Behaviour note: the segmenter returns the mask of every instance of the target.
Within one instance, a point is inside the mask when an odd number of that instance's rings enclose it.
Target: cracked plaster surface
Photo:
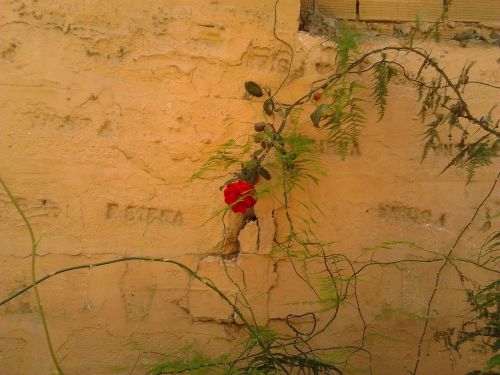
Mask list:
[[[217,180],[185,182],[222,142],[252,132],[252,122],[261,119],[261,102],[246,98],[242,82],[251,79],[276,88],[283,78],[290,58],[287,48],[273,37],[273,9],[270,2],[216,1],[209,7],[195,1],[157,2],[91,2],[10,0],[0,3],[0,113],[5,121],[0,128],[0,170],[39,235],[44,233],[38,250],[38,276],[79,263],[97,262],[127,255],[163,256],[178,259],[214,282],[251,319],[245,303],[252,304],[257,324],[292,334],[286,323],[287,314],[307,312],[312,307],[298,303],[314,298],[283,255],[272,251],[287,238],[288,224],[278,201],[268,198],[259,200],[252,221],[230,214],[220,257],[224,228],[219,220],[204,221],[224,205]],[[231,310],[209,289],[168,264],[130,263],[63,274],[44,283],[41,290],[57,353],[68,373],[125,374],[142,351],[178,354],[181,347],[197,344],[212,355],[230,351],[244,336],[243,326]],[[337,243],[335,250],[356,257],[360,248],[390,239],[418,238],[422,245],[441,251],[459,230],[491,178],[492,170],[481,171],[475,183],[463,188],[463,178],[455,172],[435,179],[451,148],[445,145],[432,151],[426,165],[419,164],[419,149],[413,146],[421,128],[413,119],[415,104],[412,91],[404,83],[396,83],[386,122],[375,124],[376,111],[367,108],[368,125],[350,159],[341,163],[325,143],[320,145],[329,173],[320,183],[293,193],[293,200],[314,200],[323,210],[316,214],[318,237]],[[51,370],[32,293],[0,308],[0,373],[16,375],[49,374]],[[333,48],[308,35],[297,32],[298,2],[289,0],[280,3],[277,32],[296,49],[289,79],[281,95],[285,102],[308,90],[310,82],[332,72]],[[429,286],[423,282],[436,270],[404,267],[401,272],[376,269],[359,285],[367,315],[374,317],[387,306],[397,304],[419,311]],[[23,224],[4,193],[0,191],[0,290],[3,296],[29,282],[29,242]],[[456,75],[465,60],[477,58],[478,77],[499,84],[498,50],[471,46],[466,56],[456,45],[433,45],[433,50]],[[375,328],[402,331],[397,345],[386,342],[375,355],[381,358],[389,351],[394,372],[406,366],[415,329],[411,320],[392,316]],[[500,202],[496,197],[488,205],[461,252],[468,253],[488,230],[488,215],[498,210]],[[354,312],[347,310],[339,324],[323,340],[328,343],[359,328]],[[457,306],[451,296],[440,295],[436,307],[441,313],[434,326],[441,327]],[[477,86],[471,94],[478,109],[488,109]],[[307,213],[302,206],[291,204],[291,214],[299,216]],[[310,324],[306,317],[293,325],[307,331]],[[469,353],[458,366],[466,367],[476,359]],[[433,358],[446,375],[446,358]],[[379,47],[384,41],[367,40],[367,47]],[[320,135],[306,128],[313,138]]]

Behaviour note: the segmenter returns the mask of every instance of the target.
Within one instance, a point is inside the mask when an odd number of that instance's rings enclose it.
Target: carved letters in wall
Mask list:
[[[392,202],[390,203],[380,203],[376,211],[379,217],[400,220],[412,221],[418,224],[435,224],[441,226],[445,226],[447,214],[445,213],[434,214],[430,209],[421,209],[419,208],[406,206],[398,202]]]
[[[129,205],[121,205],[110,201],[107,205],[105,217],[109,220],[115,220],[120,219],[130,223],[139,222],[144,222],[148,223],[153,221],[157,221],[161,223],[178,226],[183,224],[183,220],[182,212],[175,210],[164,208],[152,207],[148,207],[137,205],[127,204]]]
[[[42,217],[54,218],[60,216],[61,210],[57,203],[51,199],[43,197],[44,198],[32,198],[16,197],[16,200],[28,219]],[[19,218],[18,214],[6,194],[0,192],[0,218],[6,218],[9,216],[8,212],[12,211],[14,217]]]

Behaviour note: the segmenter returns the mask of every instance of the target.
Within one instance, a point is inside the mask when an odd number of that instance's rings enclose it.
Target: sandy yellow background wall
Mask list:
[[[289,49],[273,36],[274,1],[69,1],[1,0],[0,6],[0,174],[16,195],[40,239],[37,274],[41,275],[72,265],[106,260],[126,255],[162,256],[180,260],[209,278],[232,296],[235,288],[224,275],[217,253],[223,230],[220,220],[204,221],[224,207],[219,180],[187,181],[222,141],[253,132],[253,122],[261,119],[261,102],[247,98],[242,82],[251,79],[275,89],[285,76],[290,59]],[[377,124],[375,110],[368,106],[366,129],[347,161],[342,161],[325,145],[320,145],[328,171],[319,186],[312,184],[296,198],[314,199],[324,212],[315,231],[324,241],[335,241],[335,250],[356,257],[363,248],[388,240],[409,240],[433,251],[446,252],[490,187],[497,173],[495,166],[480,171],[473,183],[465,186],[464,172],[453,170],[437,175],[456,151],[453,140],[436,146],[424,163],[420,164],[422,128],[418,121],[414,90],[403,81],[393,83],[386,119]],[[40,286],[54,345],[66,374],[127,374],[143,352],[133,373],[138,374],[161,353],[181,354],[180,348],[193,344],[210,355],[230,351],[244,334],[227,307],[215,296],[175,268],[163,264],[123,263],[113,266],[77,271],[54,277]],[[387,314],[387,307],[423,314],[439,264],[372,268],[359,285],[363,311],[374,333],[385,333],[391,340],[372,334],[366,344],[373,354],[373,374],[403,374],[413,366],[422,321],[403,314]],[[312,298],[287,261],[270,258],[273,240],[285,234],[283,214],[276,203],[266,198],[256,205],[257,222],[250,223],[239,235],[240,254],[227,264],[231,274],[244,285],[260,324],[286,332],[286,314],[304,311],[310,307],[292,303]],[[0,307],[0,375],[45,375],[53,371],[32,292]],[[455,272],[446,270],[433,308],[429,332],[424,341],[421,375],[460,374],[479,367],[485,356],[468,346],[460,357],[447,349],[439,333],[462,323],[458,315],[466,311]],[[334,50],[319,39],[297,31],[300,5],[296,0],[279,0],[275,33],[292,45],[295,51],[290,77],[280,96],[285,102],[306,92],[311,82],[333,71]],[[0,298],[30,282],[30,244],[27,230],[4,192],[0,192]],[[476,60],[472,78],[500,85],[499,49],[485,44],[462,48],[454,41],[431,46],[436,57],[457,77],[464,62]],[[498,190],[483,208],[457,251],[471,257],[493,228],[488,218],[500,209]],[[346,308],[318,345],[355,343],[361,324],[353,310]],[[477,113],[486,112],[497,94],[492,88],[475,86],[468,92]],[[385,260],[406,258],[409,252],[404,246],[382,256]],[[361,44],[364,50],[392,40],[368,38]],[[490,277],[476,272],[478,281]],[[373,320],[385,310],[385,319]]]

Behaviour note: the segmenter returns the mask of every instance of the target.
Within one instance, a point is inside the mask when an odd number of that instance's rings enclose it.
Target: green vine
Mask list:
[[[465,264],[497,276],[498,234],[491,236],[482,248],[477,260],[455,256],[455,249],[497,187],[498,175],[453,243],[445,254],[427,250],[411,242],[388,241],[380,245],[364,248],[358,258],[352,259],[341,253],[332,252],[332,244],[319,240],[313,229],[322,210],[312,202],[293,201],[293,194],[299,190],[306,190],[309,182],[320,184],[325,170],[315,143],[307,134],[307,126],[323,130],[324,137],[342,159],[347,157],[349,149],[358,144],[360,135],[365,124],[363,90],[367,90],[381,120],[385,117],[391,82],[396,76],[414,85],[420,106],[418,113],[424,125],[422,163],[443,134],[459,139],[460,150],[442,171],[455,167],[465,169],[467,183],[471,182],[477,169],[492,164],[498,155],[499,141],[498,121],[494,116],[494,105],[486,115],[474,114],[463,94],[469,85],[480,83],[469,80],[473,64],[466,64],[457,79],[452,79],[429,52],[416,44],[413,35],[406,45],[388,46],[359,54],[357,34],[341,22],[332,40],[337,49],[335,73],[313,84],[309,90],[291,104],[282,102],[277,94],[283,89],[290,72],[291,60],[286,77],[274,92],[253,81],[244,82],[244,86],[249,95],[262,101],[262,121],[254,123],[254,133],[247,136],[226,140],[191,178],[226,179],[221,188],[226,191],[239,182],[240,196],[225,195],[227,207],[221,210],[224,233],[219,249],[225,275],[238,288],[236,303],[209,279],[178,261],[161,257],[132,256],[73,266],[58,270],[37,279],[35,269],[36,252],[38,241],[27,218],[4,182],[0,182],[29,230],[32,246],[32,282],[0,301],[1,307],[33,288],[51,356],[58,373],[63,374],[53,348],[38,288],[39,284],[60,274],[80,269],[108,266],[123,262],[157,262],[176,266],[213,291],[230,307],[248,335],[236,354],[212,358],[193,351],[181,359],[162,354],[162,360],[147,370],[150,375],[183,373],[196,374],[341,374],[353,372],[353,362],[364,360],[365,370],[371,373],[373,358],[366,346],[367,333],[371,323],[364,314],[358,291],[359,275],[374,267],[388,267],[408,263],[440,265],[427,301],[426,312],[422,316],[396,308],[388,309],[384,313],[398,313],[413,317],[422,325],[411,375],[417,375],[422,359],[422,344],[428,332],[431,310],[445,268],[452,267],[463,282],[470,280],[460,268]],[[310,306],[310,311],[299,315],[289,314],[284,321],[293,334],[285,335],[258,325],[253,309],[242,288],[230,275],[226,263],[232,261],[223,251],[229,241],[227,220],[238,205],[240,230],[248,220],[256,220],[252,205],[266,193],[280,202],[288,229],[287,234],[278,240],[272,253],[273,260],[287,260],[296,274],[310,289],[316,299],[302,302]],[[467,299],[473,309],[474,317],[464,325],[454,346],[457,351],[463,343],[482,337],[493,353],[499,350],[498,281],[481,288],[466,289]],[[344,306],[354,307],[360,328],[359,337],[347,346],[334,343],[327,347],[319,347],[314,341],[330,328]],[[377,256],[381,249],[391,249],[398,246],[422,252],[427,256],[381,262]],[[398,59],[401,55],[417,57],[421,63],[416,71],[409,71]],[[373,84],[368,88],[363,87],[357,78],[363,74],[371,74]],[[498,368],[500,357],[496,354],[488,361],[486,371]],[[441,16],[430,30],[437,39],[445,16]],[[310,321],[310,329],[304,329],[295,323],[303,318]],[[290,206],[295,202],[306,213],[298,214]],[[274,36],[290,48],[292,61],[294,48],[277,36],[274,27]],[[317,275],[310,270],[319,263],[322,271]],[[431,78],[423,78],[423,70],[434,72]],[[248,187],[261,184],[254,190]]]
[[[47,345],[51,356],[52,361],[59,375],[65,375],[56,356],[51,339],[47,322],[36,280],[36,267],[37,247],[40,239],[37,240],[31,225],[17,201],[1,177],[0,179],[0,183],[7,194],[10,200],[20,215],[27,229],[28,229],[31,242],[31,274],[36,301],[39,315],[42,322]],[[9,299],[9,300],[15,297],[15,296]]]

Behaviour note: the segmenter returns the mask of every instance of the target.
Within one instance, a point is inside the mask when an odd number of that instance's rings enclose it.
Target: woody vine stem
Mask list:
[[[329,42],[337,47],[336,72],[322,80],[314,82],[306,93],[290,104],[281,102],[278,95],[289,76],[293,58],[293,48],[274,32],[275,37],[290,48],[291,56],[286,77],[274,92],[252,81],[246,81],[245,88],[253,98],[262,98],[263,121],[255,124],[255,132],[243,143],[233,139],[221,146],[193,178],[219,178],[221,171],[232,176],[224,185],[228,205],[223,211],[224,236],[220,247],[221,257],[226,275],[238,289],[236,303],[210,280],[178,261],[161,257],[132,256],[63,268],[37,279],[35,266],[38,242],[29,221],[4,181],[0,182],[28,229],[31,240],[32,282],[0,301],[1,307],[33,288],[51,357],[58,373],[63,374],[50,338],[48,326],[38,288],[39,284],[60,274],[77,270],[135,261],[164,263],[179,267],[191,277],[214,291],[234,312],[248,332],[248,338],[239,355],[232,359],[185,363],[163,363],[150,374],[182,373],[208,368],[221,369],[227,374],[274,373],[343,374],[342,366],[348,364],[352,357],[361,354],[368,358],[368,368],[371,374],[372,361],[371,354],[364,346],[368,324],[363,314],[357,291],[357,275],[374,266],[388,266],[406,263],[431,264],[441,262],[431,293],[427,301],[424,322],[417,346],[417,354],[411,375],[416,375],[421,361],[421,346],[427,333],[432,305],[445,267],[449,265],[464,279],[460,264],[473,265],[494,275],[499,275],[495,256],[483,262],[456,256],[454,250],[496,188],[499,174],[446,254],[433,253],[431,258],[380,262],[372,257],[367,261],[349,259],[346,255],[329,251],[331,245],[318,239],[312,229],[313,218],[304,228],[297,224],[290,208],[291,192],[301,188],[306,180],[321,182],[318,176],[325,171],[312,141],[300,131],[303,126],[313,126],[324,130],[325,138],[344,159],[350,145],[356,145],[364,122],[362,99],[359,94],[363,87],[356,78],[365,73],[372,74],[372,85],[369,89],[372,101],[377,105],[380,119],[384,117],[390,81],[397,75],[415,85],[421,106],[419,114],[426,123],[422,156],[423,162],[429,149],[445,134],[459,138],[459,151],[442,171],[452,167],[464,168],[467,173],[467,182],[471,182],[478,167],[491,165],[499,149],[499,122],[493,118],[494,105],[487,114],[476,115],[470,107],[464,93],[468,85],[479,84],[499,88],[493,85],[470,80],[469,74],[473,64],[465,65],[457,80],[452,79],[431,54],[415,43],[415,33],[405,45],[387,46],[361,54],[357,52],[357,35],[343,24],[339,24],[336,34]],[[330,317],[322,322],[316,310],[300,315],[289,314],[284,320],[295,336],[286,337],[258,325],[252,307],[238,283],[230,277],[223,252],[227,237],[225,220],[233,209],[244,221],[253,219],[252,205],[264,194],[269,194],[281,201],[289,228],[288,234],[283,241],[276,240],[275,252],[287,258],[296,274],[306,283]],[[313,346],[312,340],[325,332],[337,318],[342,302],[347,302],[354,306],[362,326],[358,344],[321,348]],[[308,261],[322,261],[328,285],[326,294],[313,283],[307,271]],[[416,56],[421,62],[420,69],[411,73],[397,58],[401,56]],[[320,354],[348,348],[350,354],[343,360],[327,361]],[[303,332],[294,325],[294,319],[310,317],[314,324],[309,332]],[[273,189],[261,191],[252,189],[262,179],[277,181]],[[443,20],[443,15],[430,30],[436,35]],[[424,79],[422,74],[428,69],[434,72],[433,78]],[[301,114],[311,106],[315,107],[306,120]],[[300,202],[310,210],[314,203]],[[402,243],[410,248],[417,245]]]
[[[259,339],[259,333],[253,329],[258,328],[247,321],[239,308],[219,289],[207,278],[201,276],[192,269],[177,261],[162,257],[131,256],[94,263],[82,264],[57,270],[38,279],[34,278],[32,283],[15,292],[8,297],[0,301],[0,306],[4,305],[33,288],[37,290],[39,284],[62,273],[111,265],[123,262],[139,261],[150,262],[157,262],[174,265],[182,269],[189,275],[213,290],[229,305],[242,321],[249,331],[269,353],[269,347]],[[452,253],[460,240],[494,190],[498,181],[499,174],[467,224],[459,234],[449,252],[446,256],[432,259],[408,259],[390,262],[378,262],[374,261],[364,265],[354,272],[349,278],[348,283],[355,281],[357,276],[368,267],[377,266],[384,266],[401,264],[410,262],[425,263],[443,262],[437,274],[433,292],[429,300],[424,328],[418,346],[418,353],[416,363],[412,374],[416,374],[420,358],[420,350],[423,338],[426,332],[431,304],[437,289],[442,270],[449,262],[457,268],[456,262],[462,262],[471,263],[481,268],[498,274],[499,272],[472,261],[458,257],[452,257]],[[52,358],[59,372],[64,373],[60,367],[53,350],[39,294],[37,292],[37,301]],[[32,232],[31,225],[3,180],[1,178],[0,183],[7,192],[12,202],[18,210],[31,234]],[[223,363],[226,367],[229,363],[233,366],[245,359],[255,357],[250,355],[246,357]],[[325,266],[334,281],[335,280],[326,261]],[[328,326],[326,325],[323,329],[314,333],[317,335]],[[204,364],[204,366],[212,367],[216,364]],[[331,320],[335,319],[338,308]],[[353,348],[364,351],[363,347]],[[185,371],[192,370],[186,367]],[[336,371],[341,375],[340,369]],[[285,347],[291,345],[286,343]],[[280,368],[288,373],[286,369]],[[37,255],[32,253],[32,257]]]
[[[313,125],[327,130],[327,140],[345,157],[347,145],[356,145],[360,128],[363,124],[362,108],[357,104],[363,100],[356,95],[362,85],[348,76],[371,72],[373,76],[372,99],[379,108],[380,120],[384,116],[389,83],[393,77],[399,75],[416,86],[419,100],[422,104],[419,114],[424,122],[431,114],[435,119],[427,124],[422,160],[426,158],[428,151],[446,130],[450,139],[458,132],[460,152],[448,163],[442,172],[453,166],[466,169],[467,182],[471,182],[477,167],[490,165],[497,154],[499,143],[498,120],[493,119],[494,105],[486,115],[478,116],[473,114],[464,96],[465,88],[471,84],[479,84],[498,89],[495,85],[469,80],[469,73],[473,64],[465,65],[457,80],[452,80],[442,67],[425,49],[415,45],[413,34],[406,45],[382,47],[353,58],[351,54],[356,48],[355,35],[341,24],[333,41],[337,46],[337,72],[321,81],[314,82],[311,90],[291,104],[280,103],[276,98],[277,93],[283,86],[283,82],[274,93],[252,81],[246,81],[245,87],[249,94],[256,98],[267,97],[263,104],[263,111],[266,121],[255,124],[255,141],[261,144],[261,149],[253,151],[251,146],[245,147],[236,145],[234,140],[223,145],[217,152],[202,168],[196,177],[203,177],[214,167],[238,165],[241,161],[241,166],[225,184],[226,192],[242,182],[254,184],[261,178],[271,179],[268,168],[273,168],[273,176],[281,178],[282,200],[290,230],[286,241],[278,245],[286,254],[298,276],[306,282],[321,302],[326,302],[308,280],[307,276],[300,273],[291,255],[292,247],[297,244],[307,255],[304,259],[317,257],[309,250],[314,247],[324,259],[325,268],[330,276],[335,296],[334,314],[326,325],[304,342],[324,331],[336,317],[340,302],[345,300],[349,286],[354,282],[354,297],[363,327],[361,345],[357,350],[363,350],[366,325],[356,293],[356,272],[348,258],[341,254],[325,255],[325,243],[311,240],[296,231],[289,209],[289,193],[295,188],[300,186],[299,179],[305,176],[317,180],[307,171],[307,167],[317,167],[310,140],[297,133],[299,120],[291,118],[295,110],[302,111],[305,104],[327,97],[327,102],[317,106],[309,117]],[[437,275],[435,286],[428,302],[424,325],[418,345],[417,357],[412,374],[416,374],[421,358],[421,345],[427,331],[431,306],[439,284],[442,270],[450,263],[462,278],[463,276],[455,262],[466,262],[495,273],[499,272],[485,264],[452,256],[454,249],[484,203],[494,190],[497,178],[493,186],[453,245]],[[345,294],[340,294],[337,283],[342,282],[337,264],[339,259],[349,264],[354,275],[347,280]],[[396,59],[400,55],[413,55],[421,59],[421,65],[417,72],[411,73]],[[430,67],[436,74],[431,80],[422,78],[423,72]],[[378,60],[364,70],[360,67],[372,56]],[[444,18],[440,18],[430,30],[436,35]],[[328,263],[332,258],[335,270],[331,270]],[[467,144],[470,133],[474,133],[473,141]],[[292,50],[290,44],[275,36]],[[246,161],[244,156],[251,152],[251,156]],[[291,61],[286,76],[289,76]],[[266,163],[270,157],[276,159]],[[440,261],[432,258],[429,262]]]

